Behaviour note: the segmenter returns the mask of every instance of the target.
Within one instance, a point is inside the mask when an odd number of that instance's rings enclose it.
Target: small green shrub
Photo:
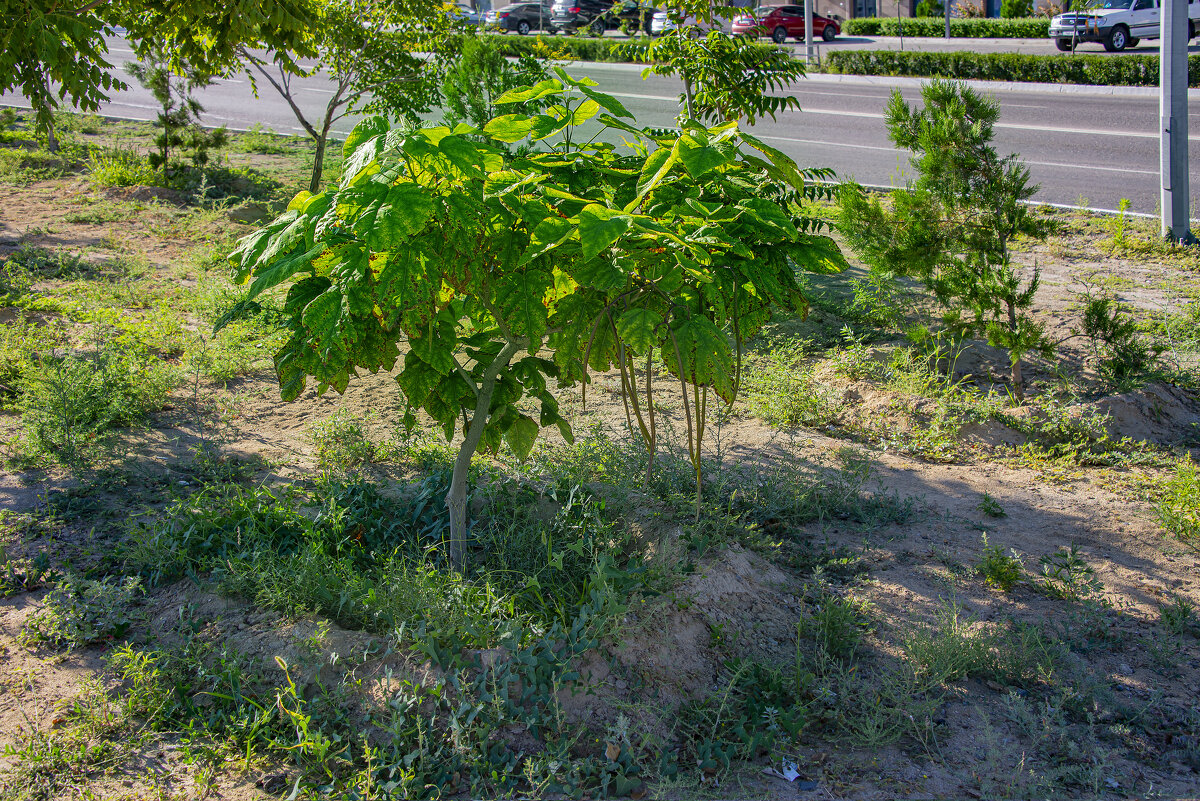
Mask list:
[[[1200,550],[1200,474],[1195,463],[1186,458],[1178,464],[1174,475],[1166,483],[1163,494],[1156,507],[1156,514],[1161,525],[1184,544],[1195,550]]]
[[[135,621],[133,603],[142,590],[141,580],[137,577],[92,579],[69,577],[59,582],[58,586],[46,596],[43,608],[31,615],[19,638],[26,644],[45,643],[58,648],[72,649],[110,638],[120,638]]]
[[[837,415],[840,404],[836,393],[818,383],[814,376],[814,365],[804,363],[809,343],[803,340],[793,340],[775,344],[763,355],[754,358],[747,367],[743,379],[747,399],[752,413],[773,425],[814,427],[826,425]]]
[[[1006,554],[1001,546],[989,545],[986,534],[982,538],[982,555],[976,566],[976,570],[985,580],[988,585],[998,588],[1005,592],[1009,592],[1022,579],[1023,565],[1020,557],[1015,550],[1010,550],[1010,554]]]
[[[1095,575],[1095,571],[1081,556],[1075,544],[1054,553],[1042,556],[1039,561],[1041,572],[1038,578],[1038,588],[1050,598],[1075,602],[1091,601],[1104,589],[1101,583]]]
[[[1083,332],[1091,342],[1100,375],[1113,386],[1124,389],[1143,383],[1158,369],[1158,360],[1164,348],[1139,337],[1137,321],[1129,311],[1128,306],[1110,295],[1084,295]]]
[[[176,370],[143,349],[112,347],[90,358],[71,355],[41,357],[25,369],[19,384],[23,428],[31,454],[46,453],[70,465],[87,461],[93,448],[101,444],[108,429],[113,426],[134,424],[142,420],[148,412],[159,407],[177,382]]]
[[[823,593],[813,600],[811,613],[804,616],[797,625],[797,637],[812,640],[831,657],[842,660],[851,659],[865,632],[869,631],[872,626],[870,606],[866,601],[850,596],[841,596],[830,593]]]
[[[1002,0],[1000,12],[1001,19],[1023,19],[1033,17],[1034,11],[1034,5],[1033,0]]]
[[[13,559],[9,557],[4,548],[0,545],[0,599],[37,589],[44,584],[56,582],[59,578],[59,574],[52,570],[48,554],[44,551],[39,553],[32,559]]]
[[[920,673],[936,684],[967,678],[989,679],[1018,686],[1027,686],[1050,679],[1056,668],[1058,648],[1036,628],[1015,623],[1003,624],[983,624],[963,615],[960,607],[953,602],[946,602],[934,626],[913,631],[905,639],[903,645],[907,658]]]
[[[340,409],[332,415],[311,425],[309,435],[315,447],[314,453],[320,467],[344,470],[358,466],[387,460],[392,451],[387,445],[377,445],[368,436],[363,418]]]
[[[512,37],[501,35],[489,35],[495,37],[497,47],[504,56],[515,57],[529,55],[582,61],[628,63],[646,63],[645,47],[638,44],[609,39],[585,36],[521,37]],[[766,52],[773,52],[779,50],[777,46],[766,44],[756,44],[752,46]]]
[[[1189,632],[1200,634],[1200,619],[1197,615],[1196,605],[1184,596],[1174,596],[1171,601],[1161,607],[1159,611],[1161,624],[1169,631],[1176,636]]]
[[[296,138],[278,134],[259,123],[254,123],[249,130],[232,134],[230,149],[238,152],[253,153],[268,155],[284,155],[294,152],[294,146],[297,142]]]
[[[856,336],[853,330],[847,326],[840,331],[843,344],[833,350],[830,360],[834,370],[839,375],[854,380],[859,380],[877,377],[882,371],[881,366],[873,359],[871,349],[866,343],[866,336]]]
[[[997,518],[1002,518],[1007,516],[1006,512],[997,500],[987,492],[984,492],[979,503],[976,508],[988,517]]]
[[[86,162],[90,181],[99,186],[122,187],[133,186],[156,186],[161,182],[159,174],[151,165],[148,158],[130,146],[113,145],[109,147],[93,148],[89,154]]]
[[[1042,55],[1009,53],[929,52],[884,50],[835,51],[826,56],[826,69],[830,72],[866,75],[892,75],[956,79],[1103,85],[1156,86],[1159,81],[1158,60],[1156,56],[1127,55],[1117,59],[1096,55]],[[1190,56],[1189,61],[1189,86],[1200,86],[1200,56]],[[1013,20],[1008,22],[1036,24],[1038,20]],[[922,20],[905,20],[906,34],[909,24]],[[930,35],[941,35],[941,23],[935,23],[939,33]]]

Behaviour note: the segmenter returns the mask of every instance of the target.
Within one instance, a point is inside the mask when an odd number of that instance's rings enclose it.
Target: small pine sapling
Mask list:
[[[202,167],[207,163],[209,150],[224,145],[227,136],[224,128],[206,130],[199,121],[204,108],[192,95],[197,90],[211,85],[214,76],[184,63],[172,68],[170,55],[161,47],[153,50],[150,56],[141,62],[130,62],[125,69],[152,94],[161,107],[154,124],[162,130],[153,140],[159,151],[149,155],[151,166],[162,170],[164,177],[170,178],[173,157],[177,162],[179,149],[187,150],[194,166]]]
[[[886,210],[878,199],[869,199],[860,185],[846,185],[841,191],[840,227],[856,251],[873,267],[920,279],[945,309],[944,321],[955,333],[986,336],[989,343],[1009,351],[1012,391],[1018,402],[1024,398],[1023,361],[1028,353],[1050,356],[1053,345],[1029,312],[1039,284],[1037,268],[1026,280],[1012,260],[1011,243],[1019,235],[1043,238],[1050,232],[1050,222],[1036,214],[1025,202],[1037,192],[1024,165],[1014,153],[1002,158],[991,144],[999,105],[956,82],[934,81],[923,88],[924,108],[912,109],[896,91],[887,109],[886,120],[892,141],[911,150],[918,178],[892,194],[892,206]]]

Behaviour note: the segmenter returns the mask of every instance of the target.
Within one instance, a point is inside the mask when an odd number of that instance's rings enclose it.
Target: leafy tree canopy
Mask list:
[[[381,117],[363,121],[345,141],[346,160],[340,185],[317,195],[302,192],[278,220],[244,239],[232,257],[241,280],[249,282],[248,300],[283,285],[292,335],[275,358],[284,400],[297,398],[309,378],[342,392],[358,370],[389,370],[402,363],[396,379],[409,407],[404,422],[413,427],[421,409],[450,436],[464,432],[451,490],[452,543],[462,543],[466,470],[475,451],[508,445],[520,458],[529,453],[542,426],[557,426],[568,439],[572,433],[549,386],[586,382],[589,370],[619,370],[642,432],[653,448],[654,430],[651,382],[655,356],[683,389],[696,468],[708,391],[731,403],[738,391],[740,344],[766,322],[774,305],[801,312],[806,306],[795,270],[832,271],[841,268],[840,251],[798,203],[817,193],[791,159],[730,122],[710,129],[690,121],[681,131],[660,136],[632,126],[620,101],[557,69],[558,78],[506,93],[497,105],[552,101],[540,114],[503,114],[480,128],[468,125],[393,132]],[[593,132],[597,123],[626,137],[627,149],[579,135],[583,125]],[[645,392],[636,391],[635,359],[644,361]]]
[[[86,111],[97,110],[110,91],[124,88],[124,83],[111,73],[104,37],[114,35],[120,27],[139,53],[158,43],[193,69],[220,75],[234,64],[239,43],[287,52],[305,52],[306,31],[313,17],[310,0],[237,0],[215,3],[198,0],[155,0],[147,3],[130,0],[99,0],[71,2],[60,0],[0,0],[0,92],[20,90],[38,113],[39,123],[46,124],[60,100]]]

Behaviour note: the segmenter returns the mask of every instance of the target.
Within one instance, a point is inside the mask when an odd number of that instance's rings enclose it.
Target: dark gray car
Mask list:
[[[543,30],[553,33],[556,29],[550,24],[551,8],[537,3],[521,3],[507,6],[487,12],[484,17],[484,22],[487,27],[500,30],[504,32],[515,31],[523,36],[533,30]]]

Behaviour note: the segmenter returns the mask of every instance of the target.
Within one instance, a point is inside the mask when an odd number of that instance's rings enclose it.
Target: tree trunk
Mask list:
[[[455,461],[449,490],[446,497],[446,504],[450,514],[450,527],[448,551],[453,566],[462,573],[466,568],[466,539],[467,531],[466,484],[471,460],[478,447],[490,413],[490,404],[498,375],[508,364],[514,354],[521,348],[519,344],[509,341],[489,366],[481,380],[476,394],[477,402]]]
[[[323,160],[328,138],[328,128],[322,131],[321,135],[315,138],[316,145],[313,168],[310,183],[309,191],[314,194],[318,193],[323,172]]]
[[[46,124],[47,142],[47,150],[52,153],[57,153],[61,147],[55,131],[55,124],[52,117],[49,117]]]
[[[695,119],[693,109],[693,105],[694,99],[692,83],[690,79],[685,77],[684,82],[685,111],[689,119]]]
[[[1011,379],[1016,400],[1023,402],[1023,390],[1022,359],[1018,352],[1010,351],[1011,371]],[[1018,322],[1016,308],[1011,299],[1007,303],[1007,310],[1010,328],[1015,338],[1018,332]]]

